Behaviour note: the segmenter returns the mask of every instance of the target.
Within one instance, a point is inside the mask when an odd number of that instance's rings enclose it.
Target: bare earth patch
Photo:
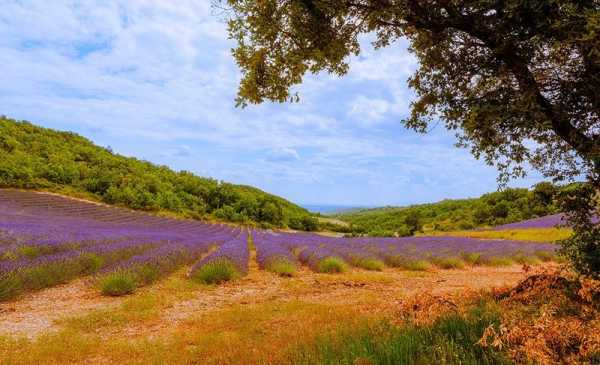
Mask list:
[[[51,328],[56,320],[63,317],[79,314],[101,308],[115,307],[121,303],[122,298],[111,298],[103,296],[89,283],[89,279],[80,279],[70,283],[50,288],[23,296],[20,300],[6,303],[0,303],[0,334],[23,335],[30,338],[36,336],[42,332]]]
[[[276,301],[301,301],[306,303],[355,305],[359,309],[367,312],[391,310],[402,299],[420,292],[436,295],[465,290],[476,290],[513,285],[526,277],[520,266],[500,267],[477,267],[461,270],[442,270],[435,272],[415,272],[387,269],[382,272],[371,272],[356,270],[343,274],[332,275],[314,273],[303,267],[294,278],[282,278],[258,269],[252,264],[249,275],[237,281],[214,287],[198,286],[192,287],[183,298],[166,301],[158,309],[159,313],[154,319],[131,324],[122,329],[128,336],[143,336],[178,325],[191,317],[237,305],[249,306]],[[86,280],[78,280],[71,283],[26,295],[18,301],[0,304],[0,335],[24,336],[32,339],[45,332],[60,330],[64,324],[60,321],[67,317],[83,316],[94,311],[115,308],[128,299],[104,297]],[[159,295],[166,284],[162,282],[139,291],[133,297]],[[186,280],[184,271],[178,273],[180,282]]]

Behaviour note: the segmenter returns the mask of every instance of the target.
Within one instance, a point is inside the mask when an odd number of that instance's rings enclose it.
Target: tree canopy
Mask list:
[[[349,56],[360,53],[359,35],[367,33],[376,34],[375,47],[386,47],[402,37],[410,40],[410,51],[417,57],[420,66],[408,82],[417,94],[410,116],[403,122],[408,127],[424,133],[433,119],[442,119],[448,128],[458,133],[462,145],[470,147],[473,154],[500,168],[502,181],[525,174],[524,163],[529,163],[551,177],[560,179],[577,176],[586,172],[597,181],[600,170],[600,22],[600,2],[595,0],[270,0],[230,0],[217,2],[231,12],[230,34],[238,43],[233,54],[243,73],[237,101],[241,104],[260,103],[266,100],[282,102],[298,98],[289,90],[301,82],[306,73],[324,71],[343,76],[349,69]]]
[[[589,232],[592,213],[598,206],[600,183],[600,2],[596,0],[220,0],[215,3],[230,13],[229,33],[238,42],[233,54],[242,71],[237,103],[241,105],[269,101],[283,102],[299,98],[290,90],[308,73],[328,72],[340,76],[348,73],[350,56],[360,54],[359,35],[375,34],[375,47],[387,47],[401,38],[410,40],[410,50],[419,61],[419,67],[408,81],[416,96],[404,125],[419,132],[426,132],[433,121],[441,120],[448,129],[456,132],[460,145],[469,148],[474,155],[499,169],[501,183],[525,175],[528,164],[557,181],[586,175],[592,191],[574,191],[570,198],[588,197],[590,204],[565,204],[564,208],[583,209],[588,211],[567,213],[576,221],[574,245],[586,249],[593,262],[588,266],[600,276],[600,231]]]
[[[9,187],[58,191],[62,193],[81,195],[108,203],[120,205],[135,209],[167,212],[185,217],[198,218],[210,217],[238,223],[258,223],[267,227],[287,227],[303,230],[317,230],[317,220],[306,210],[286,200],[249,186],[237,185],[197,176],[187,171],[174,171],[165,166],[158,166],[148,162],[115,154],[108,149],[97,146],[86,139],[73,133],[61,132],[6,118],[0,116],[0,187]]]

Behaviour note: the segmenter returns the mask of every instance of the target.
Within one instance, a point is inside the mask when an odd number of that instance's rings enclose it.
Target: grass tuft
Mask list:
[[[378,259],[374,258],[360,258],[358,259],[353,261],[352,263],[356,266],[363,269],[367,270],[376,271],[382,271],[385,267],[385,266],[384,262]]]
[[[386,263],[390,266],[412,271],[426,271],[430,269],[432,265],[428,261],[424,260],[410,260],[398,255],[394,255],[386,258]]]
[[[545,262],[556,260],[556,256],[554,253],[546,251],[536,251],[535,254],[539,259]]]
[[[465,266],[465,262],[459,258],[455,257],[446,257],[442,258],[434,258],[433,261],[435,265],[442,269],[463,269]]]
[[[462,259],[467,263],[470,265],[478,265],[482,264],[482,257],[481,253],[471,252],[473,253],[466,253],[462,255]]]
[[[321,273],[341,273],[347,271],[348,268],[346,262],[340,258],[331,256],[323,259],[318,263],[317,267],[317,271]]]
[[[0,276],[0,301],[4,301],[7,300],[12,299],[18,295],[19,295],[22,290],[22,285],[19,279],[15,275],[7,274],[9,275]]]
[[[512,257],[512,260],[519,264],[522,264],[537,265],[541,263],[540,259],[534,256],[530,256],[522,254],[517,254]]]
[[[512,258],[504,257],[492,257],[487,260],[487,264],[490,266],[498,267],[503,266],[509,266],[514,264],[516,262],[511,259]]]
[[[288,363],[297,365],[320,364],[328,365],[381,364],[504,364],[510,363],[504,355],[490,347],[485,348],[477,344],[488,327],[498,329],[500,322],[499,314],[488,309],[481,308],[466,315],[452,314],[441,318],[430,325],[419,326],[408,323],[402,326],[397,326],[386,322],[354,328],[348,327],[328,335],[321,336],[313,343],[298,347],[296,351],[291,352]]]
[[[296,264],[284,258],[277,258],[270,261],[265,265],[265,269],[268,271],[284,277],[291,277],[296,273],[297,269]]]
[[[110,273],[100,279],[99,284],[101,291],[103,295],[112,296],[121,296],[131,294],[134,292],[137,286],[136,278],[133,272],[122,270]]]
[[[203,284],[218,284],[236,279],[240,276],[237,268],[230,260],[222,258],[210,262],[204,265],[192,274],[192,279]]]

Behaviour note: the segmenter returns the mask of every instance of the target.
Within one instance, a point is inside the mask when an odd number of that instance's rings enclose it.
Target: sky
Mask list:
[[[496,170],[473,158],[468,151],[454,146],[457,139],[440,124],[425,136],[405,129],[400,122],[408,113],[413,94],[405,81],[418,66],[403,40],[384,49],[374,50],[368,35],[361,39],[362,54],[350,60],[350,72],[342,78],[327,74],[309,75],[298,89],[302,101],[294,104],[264,104],[241,109],[234,104],[240,73],[229,51],[236,45],[228,37],[223,15],[211,9],[210,0],[126,0],[120,1],[0,0],[0,113],[12,118],[27,120],[45,127],[76,132],[103,146],[109,146],[118,153],[229,182],[252,185],[302,204],[353,206],[401,205],[475,196],[498,189]],[[512,186],[528,187],[542,179],[532,172],[526,179],[511,182]]]

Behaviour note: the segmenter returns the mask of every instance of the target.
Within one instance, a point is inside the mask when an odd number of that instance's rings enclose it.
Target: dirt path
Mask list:
[[[171,302],[160,309],[160,314],[152,325],[154,330],[170,327],[184,321],[191,316],[236,305],[251,305],[275,301],[299,300],[310,303],[349,304],[364,307],[366,311],[385,310],[407,296],[425,292],[436,295],[463,290],[475,290],[516,284],[525,275],[519,266],[497,268],[478,267],[461,270],[443,270],[432,273],[422,273],[387,269],[382,272],[370,272],[355,270],[348,273],[335,275],[316,274],[303,267],[294,278],[281,278],[259,269],[252,257],[248,275],[238,281],[214,287],[196,287],[184,300]],[[71,283],[30,294],[15,302],[0,304],[0,334],[24,336],[34,338],[47,331],[59,330],[62,326],[58,323],[61,318],[83,315],[99,309],[115,308],[127,299],[103,297],[83,279]],[[160,293],[161,287],[160,283],[145,289],[134,295]],[[148,333],[146,328],[136,328],[134,323],[127,333]]]

